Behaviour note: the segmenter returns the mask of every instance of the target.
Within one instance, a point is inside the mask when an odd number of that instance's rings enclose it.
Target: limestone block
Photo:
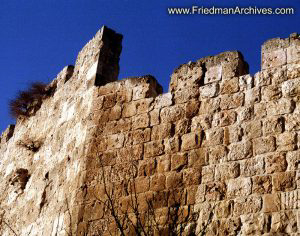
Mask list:
[[[132,127],[133,129],[146,128],[149,126],[150,121],[148,113],[146,113],[138,115],[133,118]]]
[[[300,121],[299,114],[290,114],[286,116],[285,115],[286,120],[285,122],[285,126],[287,131],[296,131],[300,130]]]
[[[279,134],[277,135],[276,140],[277,150],[280,151],[291,151],[295,150],[296,146],[296,133],[292,132],[285,132],[281,134]]]
[[[199,95],[199,87],[198,85],[196,86],[191,86],[185,87],[175,91],[174,94],[174,100],[175,104],[180,104],[185,103],[192,99],[198,99]]]
[[[233,126],[228,126],[224,128],[224,144],[229,145],[229,144],[238,142],[242,140],[243,132],[242,133],[242,128],[238,125],[231,125]]]
[[[254,104],[254,113],[255,117],[259,118],[263,118],[267,116],[267,111],[268,103],[261,102],[261,103]]]
[[[224,181],[230,179],[237,178],[240,174],[240,167],[239,163],[235,162],[231,162],[231,163],[220,164],[216,166],[215,171],[215,180],[218,181]]]
[[[157,83],[156,79],[152,76],[145,76],[143,77],[134,77],[129,79],[128,78],[126,82],[128,83],[130,87],[133,86],[133,92],[132,99],[133,101],[145,98],[156,97],[157,95],[162,93],[162,87]]]
[[[147,158],[151,157],[158,156],[164,153],[164,146],[162,141],[151,141],[153,142],[144,143],[144,157]]]
[[[157,96],[155,99],[154,104],[154,108],[159,109],[164,107],[168,107],[172,105],[173,105],[173,97],[172,93],[168,92],[170,93],[165,93]]]
[[[221,86],[220,93],[223,94],[232,94],[238,92],[240,90],[239,86],[239,82],[240,82],[238,77],[236,77],[234,78],[222,81]]]
[[[235,199],[234,204],[234,208],[233,212],[235,216],[240,216],[245,214],[256,213],[260,211],[262,207],[262,200],[260,196],[256,196],[250,195],[252,196],[243,197],[239,197]]]
[[[0,139],[0,143],[3,144],[9,141],[9,139],[13,136],[15,127],[15,125],[9,125],[7,129],[3,132],[2,133]]]
[[[259,176],[254,176],[252,177],[252,181],[253,185],[252,190],[253,193],[260,194],[271,193],[272,189],[272,177],[269,175],[263,175]]]
[[[287,63],[291,63],[298,62],[300,61],[300,46],[298,42],[298,46],[297,44],[293,45],[291,45],[291,46],[287,48]],[[299,41],[299,39],[297,40]]]
[[[183,169],[183,182],[185,186],[198,185],[200,184],[201,180],[201,173],[198,169],[194,168]]]
[[[206,139],[204,140],[203,141],[203,146],[211,146],[223,144],[224,138],[224,129],[222,128],[213,128],[206,131],[205,130],[205,135]]]
[[[180,105],[176,105],[168,107],[162,108],[160,114],[160,118],[162,123],[170,123],[175,122],[179,120],[184,118],[185,116],[185,111],[184,106],[179,104]]]
[[[214,126],[218,126],[222,127],[234,124],[236,120],[237,115],[235,111],[231,110],[225,110],[227,111],[222,111],[218,113],[217,112],[214,116],[212,125]]]
[[[265,169],[264,167],[265,165],[263,156],[257,156],[252,158],[244,160],[240,162],[240,172],[241,176],[251,176],[264,174]]]
[[[224,200],[217,203],[215,209],[215,213],[217,218],[226,218],[230,216],[233,210],[234,202],[233,200],[228,200],[230,201]]]
[[[199,110],[200,102],[197,100],[192,100],[188,102],[187,101],[185,109],[186,111],[186,117],[187,119],[192,118],[198,114]]]
[[[160,118],[159,120],[160,115],[160,111],[159,109],[156,109],[152,110],[150,113],[149,111],[150,121],[150,126],[158,125],[160,122]]]
[[[296,79],[300,77],[300,67],[299,63],[296,63],[292,64],[288,64],[287,67],[287,76],[286,74],[287,79]]]
[[[252,157],[253,153],[252,152],[252,143],[249,141],[242,141],[244,142],[232,143],[229,147],[228,161],[240,160]]]
[[[281,98],[282,96],[282,92],[281,87],[280,87],[277,85],[272,85],[265,87],[261,88],[262,92],[262,100],[268,102],[268,101],[277,100]]]
[[[156,173],[156,169],[157,165],[156,164],[156,160],[154,159],[146,159],[148,160],[143,160],[139,162],[138,169],[138,175],[141,176],[150,176]]]
[[[201,102],[199,112],[200,115],[205,115],[212,114],[219,110],[220,106],[220,98],[215,98],[213,99],[209,99],[201,100]]]
[[[285,123],[285,118],[281,116],[277,116],[275,117],[265,118],[267,119],[263,120],[263,131],[264,135],[273,135],[277,134],[282,133],[284,129],[284,125],[286,122]]]
[[[200,146],[201,141],[201,137],[196,133],[187,133],[189,134],[184,134],[182,137],[182,142],[181,149],[184,151],[192,149],[194,149]]]
[[[208,68],[205,74],[204,83],[206,84],[218,81],[220,81],[222,77],[222,66],[220,65],[215,65],[217,66],[213,66],[209,68]]]
[[[174,126],[172,124],[168,123],[162,123],[164,124],[157,125],[152,127],[151,138],[151,140],[155,141],[156,140],[161,140],[167,138],[171,138],[172,134],[173,129],[174,131]]]
[[[217,96],[219,92],[219,84],[217,83],[210,83],[212,84],[208,84],[200,87],[199,89],[200,99],[212,98]]]
[[[179,171],[183,168],[188,164],[188,157],[187,153],[179,153],[171,155],[171,170],[174,171]]]
[[[125,139],[124,134],[115,134],[107,136],[107,149],[109,150],[121,148],[123,147],[124,141]]]
[[[177,188],[182,186],[183,182],[183,177],[182,173],[178,173],[173,171],[171,172],[169,172],[166,177],[166,188],[169,189]]]
[[[227,150],[226,146],[221,145],[217,145],[209,148],[209,153],[208,151],[209,158],[208,156],[209,162],[209,164],[218,164],[224,162],[228,153],[228,148]]]
[[[225,183],[223,182],[209,182],[211,183],[207,183],[203,186],[205,186],[205,200],[208,201],[217,201],[224,200],[226,196],[227,192]]]
[[[142,130],[144,129],[139,129],[131,132],[132,134],[133,145],[141,143],[148,142],[150,141],[151,133],[151,129],[149,128],[145,128],[147,129]]]
[[[274,234],[275,233],[280,233],[291,234],[297,232],[297,218],[294,212],[292,211],[284,211],[282,212],[277,212],[272,214],[272,220],[270,232]]]
[[[271,222],[271,217],[267,216],[269,215],[258,213],[254,214],[250,214],[244,215],[241,216],[242,227],[241,225],[241,234],[244,235],[262,235],[265,233],[269,232],[269,226]]]
[[[298,151],[289,152],[286,154],[286,158],[288,166],[287,168],[289,171],[296,170],[300,170],[300,150],[296,150]]]
[[[208,150],[205,148],[198,148],[200,149],[196,149],[189,151],[188,156],[188,167],[191,168],[195,168],[199,169],[203,166],[207,165],[208,163]]]
[[[175,134],[181,136],[190,132],[191,122],[191,120],[189,119],[183,119],[176,122],[175,127]]]
[[[116,95],[115,93],[111,93],[111,94],[104,95],[103,107],[104,109],[111,108],[114,106],[115,106],[116,102]]]
[[[240,178],[232,179],[231,179],[228,181],[227,190],[228,197],[231,198],[242,196],[246,196],[251,194],[252,190],[252,183],[250,178],[246,178],[238,177]]]
[[[141,160],[143,157],[143,145],[141,144],[137,144],[139,145],[136,145],[119,149],[118,149],[117,153],[118,157],[118,161],[121,162],[126,161],[124,160],[130,161],[137,160]]]
[[[150,184],[150,190],[153,191],[160,191],[165,189],[166,187],[166,176],[163,174],[156,174],[152,176],[151,175]]]
[[[202,183],[205,183],[212,182],[216,179],[214,178],[215,174],[215,165],[211,165],[207,166],[203,166],[202,169],[201,178],[202,176]]]
[[[285,49],[280,49],[276,50],[267,52],[262,52],[262,70],[274,67],[279,67],[284,65],[287,64],[287,60],[286,51]]]
[[[299,209],[300,205],[300,190],[293,190],[295,191],[285,192],[281,192],[281,208],[282,210],[286,210]]]
[[[141,193],[145,193],[145,192],[149,191],[150,185],[150,178],[147,176],[139,176],[141,177],[137,177],[133,180],[135,181],[135,186],[129,184],[129,191],[130,193],[135,192],[137,194]]]
[[[251,75],[247,74],[249,75],[240,76],[239,79],[239,87],[241,91],[243,91],[248,90],[252,88],[254,83],[254,79]]]
[[[193,132],[197,131],[201,131],[202,129],[206,130],[211,128],[212,122],[212,115],[200,115],[192,118],[191,131]]]
[[[276,148],[275,143],[275,138],[271,136],[267,137],[264,137],[253,139],[253,151],[256,155],[265,153],[275,151]]]
[[[300,78],[295,79],[286,81],[282,84],[282,92],[284,97],[292,97],[299,96],[300,94]]]
[[[248,139],[258,138],[262,136],[262,126],[261,121],[255,120],[253,121],[252,121],[245,123],[242,125],[244,134]]]
[[[272,77],[271,70],[262,70],[264,71],[257,72],[254,76],[254,86],[256,87],[260,87],[270,85],[272,83],[271,79]]]
[[[271,116],[280,115],[285,114],[292,113],[295,107],[295,105],[293,101],[289,99],[283,98],[276,101],[272,101],[268,103],[267,112],[268,115]]]
[[[191,185],[193,186],[188,186],[187,189],[187,205],[194,205],[196,201],[196,196],[198,188],[198,185]]]
[[[139,99],[136,103],[137,110],[137,114],[147,113],[151,111],[152,109],[152,104],[154,100],[154,98],[150,97],[152,98],[147,98],[140,100]]]
[[[237,94],[229,95],[223,95],[221,98],[220,108],[223,110],[225,110],[237,108],[243,105],[244,103],[244,94],[242,93],[235,93]]]
[[[276,193],[274,194],[267,194],[263,195],[263,212],[268,213],[272,212],[276,212],[280,211],[281,200],[280,199],[280,194]]]
[[[170,155],[164,155],[157,158],[157,169],[158,173],[164,173],[170,171],[171,161]]]
[[[273,190],[276,191],[290,191],[295,189],[296,187],[296,180],[295,182],[296,173],[294,172],[279,172],[281,173],[276,173],[272,176],[272,180]]]
[[[278,172],[282,172],[286,170],[287,168],[287,163],[286,158],[284,153],[274,153],[265,156],[266,169],[266,173],[270,174],[273,173]]]
[[[165,149],[165,153],[174,153],[179,152],[180,148],[180,138],[177,136],[173,136],[175,137],[169,138],[164,140]]]
[[[252,105],[256,103],[259,103],[261,100],[261,92],[260,88],[255,87],[246,91],[245,92],[245,105]]]

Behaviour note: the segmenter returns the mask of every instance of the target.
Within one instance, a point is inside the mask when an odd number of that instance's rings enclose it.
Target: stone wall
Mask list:
[[[160,225],[169,209],[179,208],[184,218],[197,212],[196,232],[204,232],[208,235],[273,235],[277,233],[296,235],[300,233],[300,90],[300,37],[294,33],[287,39],[276,39],[266,42],[262,48],[262,70],[253,76],[248,74],[248,65],[239,52],[226,52],[216,56],[204,58],[199,61],[182,65],[172,73],[169,92],[162,94],[162,88],[152,76],[130,78],[117,81],[119,55],[121,48],[121,36],[104,27],[79,55],[73,72],[73,67],[65,68],[53,82],[58,87],[54,96],[46,100],[36,115],[26,120],[19,119],[15,127],[10,126],[1,138],[0,160],[1,190],[0,203],[4,218],[17,233],[23,235],[95,235],[105,227],[113,233],[117,226],[108,220],[108,211],[104,204],[108,197],[106,190],[113,191],[119,214],[127,213],[132,199],[132,188],[126,179],[131,167],[136,168],[133,175],[135,197],[141,214],[148,212],[151,200],[153,213],[159,218]],[[42,142],[41,147],[34,153],[22,145],[26,140]],[[3,235],[12,235],[11,229],[4,227]]]

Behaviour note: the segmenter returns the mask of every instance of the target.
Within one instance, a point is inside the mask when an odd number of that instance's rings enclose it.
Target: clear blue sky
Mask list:
[[[134,0],[10,0],[2,0],[0,7],[0,27],[1,31],[0,48],[0,131],[5,129],[8,125],[15,122],[9,115],[7,103],[16,95],[18,90],[26,89],[29,83],[35,81],[51,81],[63,67],[69,64],[74,64],[78,52],[93,36],[103,24],[124,35],[123,50],[120,63],[121,69],[119,78],[149,74],[154,75],[163,86],[166,92],[172,71],[181,64],[198,59],[205,56],[212,55],[229,50],[237,50],[241,51],[250,65],[251,74],[257,72],[260,68],[260,46],[266,40],[275,37],[288,37],[291,32],[300,32],[300,0],[294,0],[171,0],[154,0],[148,1]],[[295,7],[296,14],[292,16],[281,16],[277,15],[267,16],[203,16],[199,15],[179,16],[171,16],[167,14],[167,7],[177,6],[188,7],[194,5],[203,6],[242,6],[284,7]]]

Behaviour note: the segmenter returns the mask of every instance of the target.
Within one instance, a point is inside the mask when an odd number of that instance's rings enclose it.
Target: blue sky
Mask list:
[[[0,49],[0,131],[15,121],[9,116],[8,105],[9,100],[14,98],[18,90],[23,90],[33,81],[51,82],[63,67],[69,64],[74,64],[78,52],[89,41],[102,25],[106,25],[124,35],[123,44],[123,49],[120,62],[121,69],[119,78],[149,74],[154,75],[167,92],[171,72],[180,65],[189,61],[194,61],[205,56],[212,55],[229,50],[240,50],[249,64],[252,75],[260,69],[260,48],[262,43],[268,39],[276,37],[288,37],[291,32],[300,32],[300,0],[294,0],[192,0],[154,0],[148,1],[132,0],[10,0],[2,0],[0,7],[0,26],[1,30]],[[206,16],[201,15],[173,16],[167,14],[167,7],[189,7],[194,5],[203,6],[228,6],[294,7],[296,12],[291,16],[274,15],[270,16],[255,15]]]

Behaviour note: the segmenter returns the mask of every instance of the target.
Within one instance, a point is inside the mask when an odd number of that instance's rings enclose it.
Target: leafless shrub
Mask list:
[[[204,235],[203,231],[196,233],[196,225],[199,217],[199,213],[194,211],[193,206],[182,206],[181,202],[184,197],[185,193],[184,189],[178,189],[164,194],[160,201],[168,203],[168,207],[160,208],[156,199],[150,196],[140,195],[137,191],[137,184],[135,180],[137,172],[137,167],[134,161],[126,164],[128,171],[116,182],[112,182],[113,167],[109,168],[103,165],[103,162],[100,157],[100,177],[103,188],[103,194],[100,196],[95,196],[96,200],[103,206],[103,218],[97,220],[102,222],[97,225],[97,232],[88,232],[94,235],[135,235],[142,236],[165,235],[175,236],[176,235]],[[125,205],[120,191],[125,191],[127,201]],[[96,227],[90,227],[94,230]],[[140,201],[144,201],[142,205]]]
[[[53,95],[55,89],[54,87],[50,87],[43,83],[39,82],[36,82],[31,84],[28,90],[24,91],[19,91],[15,99],[11,100],[9,104],[10,112],[11,116],[15,118],[17,118],[21,116],[24,117],[29,117],[35,114],[40,107],[44,99]]]
[[[17,142],[17,146],[18,145],[30,151],[35,153],[38,152],[43,143],[41,140],[34,140],[30,139],[26,139],[24,140],[20,140]]]

